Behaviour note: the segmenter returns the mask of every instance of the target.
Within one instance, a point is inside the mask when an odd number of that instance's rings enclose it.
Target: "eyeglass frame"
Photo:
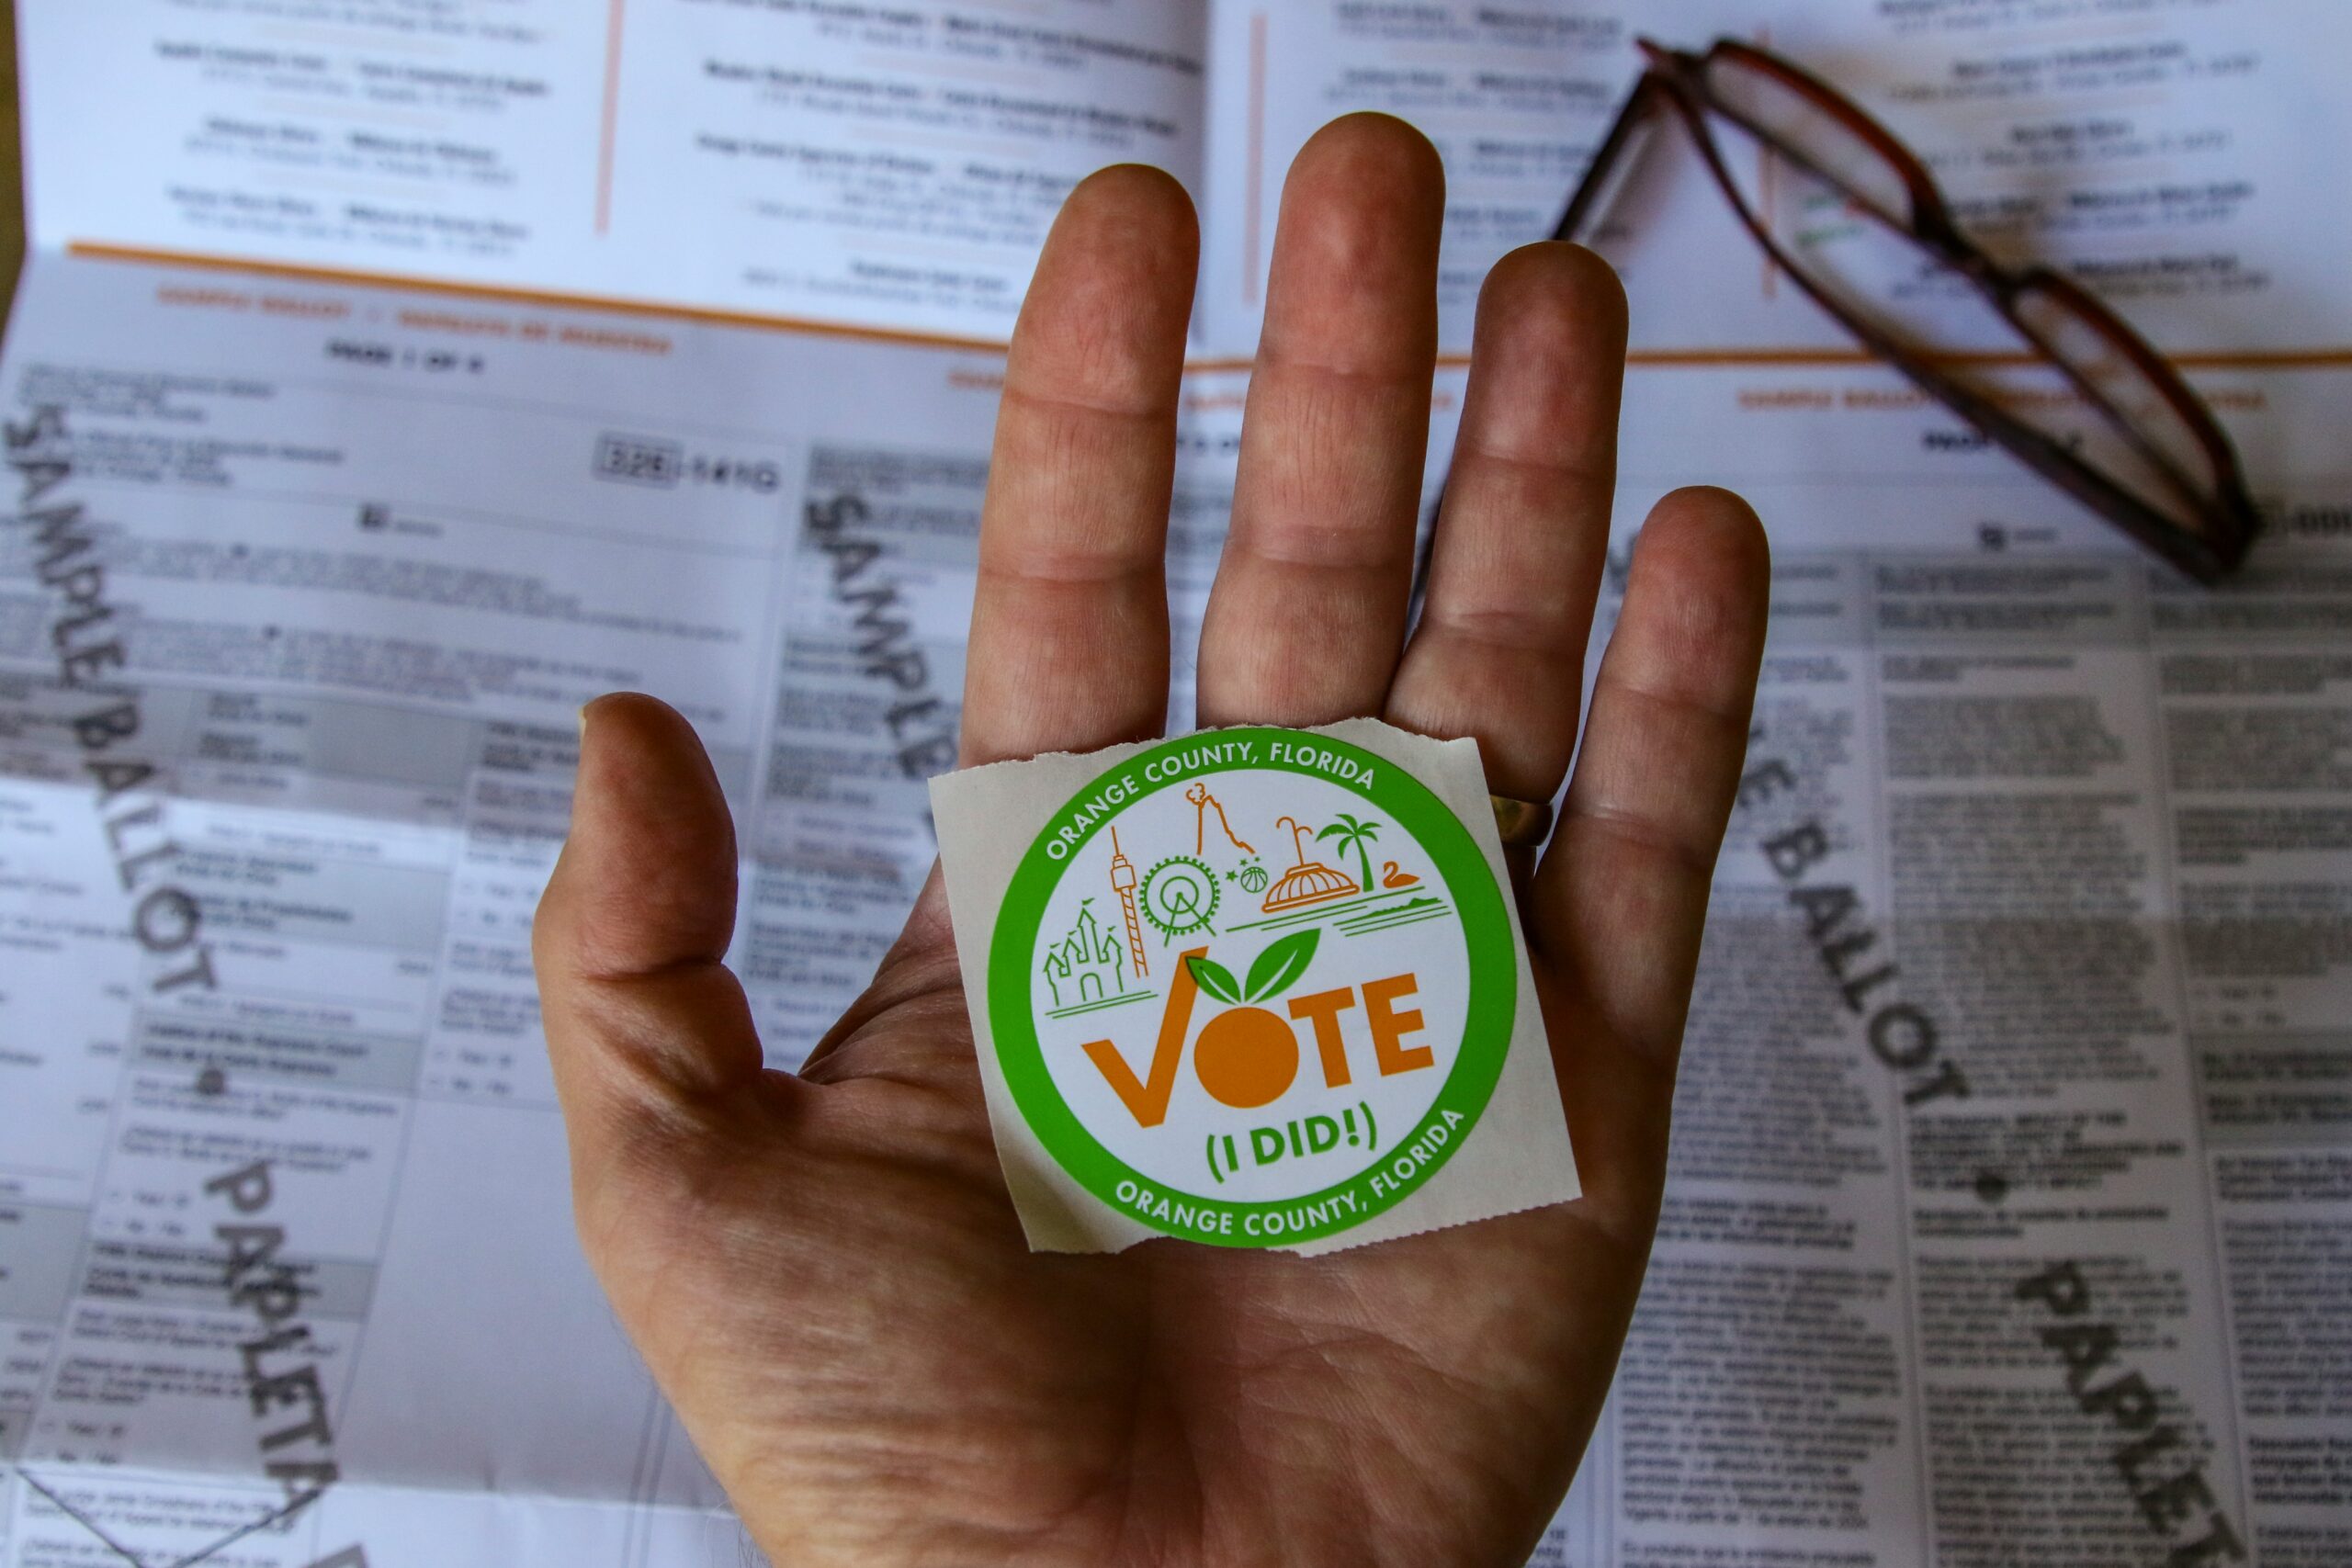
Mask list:
[[[2215,583],[2240,566],[2261,526],[2234,446],[2210,409],[2157,350],[2092,294],[2047,266],[2005,267],[1962,234],[1929,170],[1894,133],[1841,93],[1794,63],[1741,40],[1719,37],[1702,56],[1641,39],[1635,40],[1649,62],[1595,154],[1554,231],[1555,240],[1573,240],[1609,202],[1635,133],[1662,103],[1674,107],[1734,211],[1775,266],[1876,355],[2015,457],[2166,561],[2202,583]],[[1794,263],[1737,189],[1706,120],[1718,113],[1779,155],[1836,188],[1858,209],[1968,279],[1995,310],[2136,448],[2175,483],[2213,536],[2201,535],[2171,519],[2052,438],[1936,367],[1934,355],[1905,347],[1891,334],[1842,306]],[[1797,148],[1719,100],[1705,84],[1706,66],[1722,54],[1770,74],[1860,138],[1900,176],[1911,201],[1907,226]],[[2209,502],[2107,396],[2020,315],[2015,302],[2037,290],[2052,299],[2125,355],[2161,394],[2198,441],[2213,470],[2213,494]]]

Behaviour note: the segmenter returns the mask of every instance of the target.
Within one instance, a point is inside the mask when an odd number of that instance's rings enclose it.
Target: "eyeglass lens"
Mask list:
[[[1811,96],[1735,52],[1710,57],[1706,83],[1725,112],[1709,116],[1709,125],[1737,197],[1810,284],[1839,307],[2073,453],[2182,529],[2201,534],[2209,528],[2199,503],[2211,500],[2221,484],[2209,453],[2157,382],[2063,293],[2028,289],[2015,307],[2043,343],[2023,335],[1973,281],[1910,235],[1911,188],[1888,154]],[[2053,355],[2084,378],[2128,425],[2128,432],[2075,385],[2030,367]],[[1762,128],[1837,182],[1775,152],[1731,116]]]

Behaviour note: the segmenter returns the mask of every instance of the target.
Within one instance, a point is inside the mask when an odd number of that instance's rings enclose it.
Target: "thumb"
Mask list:
[[[594,1153],[612,1139],[657,1128],[758,1078],[763,1056],[742,987],[721,963],[731,936],[735,912],[736,852],[731,818],[716,776],[692,726],[667,705],[650,697],[623,693],[600,698],[582,710],[580,763],[569,838],[537,912],[533,947],[548,1052],[575,1154],[575,1172],[600,1167]]]

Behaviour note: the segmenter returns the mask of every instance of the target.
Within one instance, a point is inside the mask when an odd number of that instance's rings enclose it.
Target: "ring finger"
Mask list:
[[[1441,738],[1477,739],[1492,792],[1519,799],[1546,802],[1557,790],[1576,745],[1584,660],[1608,540],[1626,325],[1624,296],[1607,263],[1577,246],[1546,242],[1515,251],[1494,268],[1480,297],[1466,403],[1435,537],[1427,601],[1389,696],[1386,716],[1399,726]]]

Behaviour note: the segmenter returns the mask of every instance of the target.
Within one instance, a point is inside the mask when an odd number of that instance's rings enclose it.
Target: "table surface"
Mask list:
[[[25,244],[24,227],[13,4],[0,4],[0,301],[12,301]]]

